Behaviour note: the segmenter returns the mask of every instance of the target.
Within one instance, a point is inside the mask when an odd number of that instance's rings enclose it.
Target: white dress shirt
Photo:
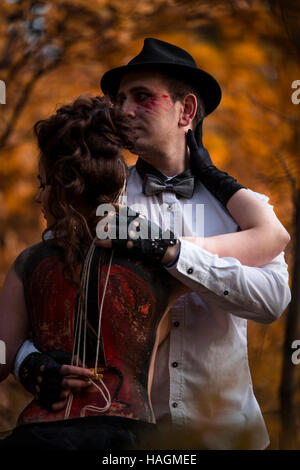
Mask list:
[[[157,354],[151,397],[156,419],[162,422],[170,420],[182,433],[192,431],[194,438],[199,435],[199,447],[211,449],[264,449],[269,443],[268,433],[258,404],[254,395],[248,361],[247,342],[247,319],[269,324],[280,316],[290,301],[290,290],[288,284],[288,272],[283,253],[262,268],[248,267],[233,258],[221,258],[186,240],[181,240],[180,255],[175,265],[167,269],[171,274],[192,289],[193,293],[180,297],[171,309],[172,319],[171,332],[159,348]],[[201,183],[197,182],[192,199],[177,199],[172,192],[164,192],[156,196],[147,197],[143,194],[141,178],[133,165],[130,172],[126,195],[128,205],[142,212],[152,221],[170,227],[179,236],[210,236],[238,231],[238,227],[226,210]],[[27,341],[17,354],[14,374],[18,375],[18,368],[30,350]],[[267,204],[267,196],[254,193]],[[182,226],[177,221],[183,221]]]
[[[172,326],[170,334],[158,350],[151,396],[153,406],[157,420],[168,417],[183,431],[192,431],[199,434],[199,445],[209,449],[234,449],[238,448],[263,449],[269,444],[269,438],[259,406],[254,395],[248,361],[247,342],[247,319],[269,324],[280,316],[290,301],[290,290],[288,284],[288,272],[283,253],[270,263],[261,268],[243,266],[239,261],[233,258],[221,258],[186,240],[181,240],[181,248],[178,262],[168,270],[172,275],[191,288],[194,292],[178,298],[172,309]],[[179,224],[179,235],[186,236],[197,235],[194,230],[198,229],[198,235],[207,237],[237,231],[238,227],[226,210],[201,183],[197,182],[192,199],[177,199],[173,192],[163,192],[156,196],[146,197],[142,191],[142,180],[134,165],[131,169],[127,190],[127,204],[140,210],[154,222],[168,221],[176,233],[176,226],[172,221],[183,219],[183,230]],[[268,197],[254,193],[267,204]]]

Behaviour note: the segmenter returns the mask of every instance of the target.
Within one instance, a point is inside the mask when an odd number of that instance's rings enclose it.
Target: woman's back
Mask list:
[[[85,358],[85,365],[92,368],[95,364],[98,339],[99,341],[98,366],[103,368],[103,382],[109,391],[111,402],[110,407],[99,414],[128,417],[154,423],[150,397],[153,364],[158,343],[158,333],[170,302],[172,281],[166,270],[157,264],[142,261],[116,251],[104,250],[96,247],[91,262],[87,299],[87,317],[75,332],[78,313],[78,288],[63,277],[63,251],[55,245],[54,239],[33,246],[23,252],[16,261],[15,268],[23,283],[25,295],[35,346],[42,352],[61,349],[71,353],[73,349],[74,337],[80,338],[79,352],[80,359]],[[64,410],[57,412],[50,412],[40,406],[37,400],[32,401],[20,416],[19,424],[34,422],[60,420],[65,417],[76,418],[82,416],[99,415],[98,411],[84,410],[85,406],[93,406],[104,409],[107,402],[95,386],[91,386],[74,395],[71,408],[67,417]],[[101,306],[106,278],[107,284],[102,310]],[[101,313],[101,330],[99,335],[98,329],[99,313]],[[96,384],[101,388],[101,384],[97,380]]]

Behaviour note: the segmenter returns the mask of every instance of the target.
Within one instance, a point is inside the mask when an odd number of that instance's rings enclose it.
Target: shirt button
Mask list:
[[[228,295],[229,293],[226,289],[224,292],[224,295]]]
[[[172,367],[176,368],[177,366],[178,368],[178,361],[177,363],[176,361],[172,363]]]
[[[179,405],[175,402],[173,402],[172,405],[173,408],[177,408],[178,406]]]
[[[193,272],[193,268],[189,268],[187,271],[188,274],[192,274]]]
[[[177,327],[181,324],[177,321],[175,321],[173,324],[174,327]]]
[[[173,210],[172,206],[170,203],[167,207],[168,210],[171,211]]]

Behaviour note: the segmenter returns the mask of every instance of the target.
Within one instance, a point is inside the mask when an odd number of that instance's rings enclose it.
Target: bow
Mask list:
[[[143,186],[143,190],[145,195],[150,196],[158,194],[164,191],[168,191],[173,192],[180,197],[183,197],[189,199],[192,197],[194,189],[194,175],[188,175],[184,177],[179,177],[177,176],[169,180],[164,181],[158,176],[151,174],[146,174],[144,180]]]

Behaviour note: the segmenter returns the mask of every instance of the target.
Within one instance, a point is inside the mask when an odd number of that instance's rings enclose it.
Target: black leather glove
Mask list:
[[[20,381],[26,390],[38,397],[38,401],[47,409],[51,411],[52,404],[60,400],[60,395],[63,389],[61,385],[63,377],[60,374],[60,369],[63,364],[71,364],[72,354],[61,350],[58,350],[45,353],[34,352],[28,355],[23,361],[20,367],[19,372]],[[38,376],[42,376],[42,381],[40,384],[36,381]],[[40,389],[38,394],[36,390],[36,385],[38,385]],[[45,366],[43,371],[40,370],[41,366]]]
[[[186,139],[187,140],[187,144],[190,150],[190,160],[191,170],[195,176],[197,176],[206,188],[226,207],[229,200],[235,192],[244,187],[244,186],[238,183],[235,178],[220,170],[213,165],[208,152],[202,145],[202,127],[200,124],[196,129],[194,134],[191,130],[188,131]]]
[[[164,231],[161,227],[147,219],[146,217],[139,213],[133,211],[127,207],[126,211],[122,210],[122,215],[115,214],[114,219],[116,234],[116,238],[112,240],[112,247],[130,252],[137,256],[153,260],[161,261],[165,254],[169,246],[174,246],[177,241],[173,232],[169,230]],[[127,248],[128,241],[132,242],[132,248]],[[126,238],[119,238],[121,231],[121,236],[126,236]],[[155,237],[151,237],[154,233]]]

